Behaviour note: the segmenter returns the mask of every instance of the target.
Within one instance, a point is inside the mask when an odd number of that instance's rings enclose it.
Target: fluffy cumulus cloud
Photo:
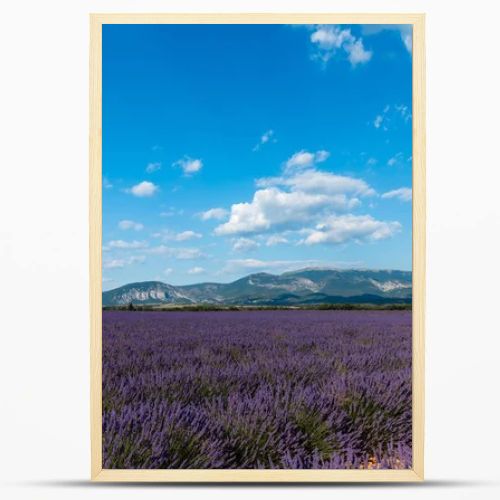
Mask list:
[[[310,169],[291,175],[287,175],[276,177],[257,179],[257,187],[283,186],[289,188],[293,191],[297,191],[309,193],[332,195],[359,196],[373,196],[375,192],[364,180],[357,178],[346,176],[337,175],[330,172],[314,169]],[[351,208],[348,203],[344,208]]]
[[[181,159],[180,159],[173,163],[173,166],[181,168],[185,176],[189,177],[200,171],[203,167],[203,163],[201,159],[194,159],[187,156]]]
[[[123,230],[132,230],[139,231],[143,229],[144,227],[142,223],[137,222],[130,220],[121,220],[118,224],[119,228]]]
[[[241,252],[248,252],[257,249],[260,245],[259,243],[252,239],[243,237],[241,237],[234,240],[233,239],[233,243],[232,247],[234,251]]]
[[[326,161],[330,155],[329,151],[321,150],[314,153],[309,152],[305,150],[301,150],[290,157],[285,163],[284,168],[285,172],[290,172],[311,167],[317,163],[320,163]]]
[[[250,233],[265,232],[275,227],[279,228],[288,225],[294,225],[307,222],[317,213],[329,205],[330,201],[328,196],[320,194],[310,194],[303,192],[286,192],[274,187],[256,191],[252,201],[232,205],[229,221],[218,226],[215,230],[216,235],[232,235]]]
[[[397,189],[386,192],[380,196],[384,199],[388,199],[395,198],[401,201],[403,201],[407,202],[412,200],[412,188],[403,187],[398,189]]]
[[[226,209],[222,208],[213,208],[206,211],[200,213],[199,215],[202,220],[210,220],[214,219],[217,220],[221,220],[225,218],[229,213]]]
[[[360,242],[365,241],[375,241],[387,238],[400,231],[401,227],[400,223],[395,221],[389,222],[376,220],[371,215],[360,215],[347,214],[338,216],[334,215],[325,219],[325,221],[317,225],[303,241],[307,245],[312,245],[324,243],[330,243],[337,244],[352,241]]]
[[[137,197],[150,197],[154,195],[158,190],[158,186],[151,182],[147,181],[143,181],[133,186],[127,191]]]
[[[338,175],[311,168],[291,175],[285,174],[279,177],[261,179],[257,180],[257,186],[261,188],[256,191],[251,202],[245,202],[232,205],[229,220],[215,228],[215,234],[222,235],[249,234],[276,230],[295,229],[303,227],[332,212],[344,212],[358,207],[361,203],[360,198],[372,195],[376,193],[364,180],[351,177]],[[285,172],[289,169],[285,165]]]
[[[301,151],[284,163],[281,176],[258,179],[256,182],[257,188],[251,201],[233,204],[227,221],[220,224],[215,228],[215,234],[221,236],[240,236],[233,241],[233,249],[249,249],[256,248],[256,238],[268,247],[290,242],[289,237],[296,242],[309,245],[320,244],[338,244],[350,241],[360,242],[367,241],[375,241],[390,237],[401,229],[399,222],[378,220],[369,215],[352,213],[362,207],[363,199],[376,195],[375,190],[363,179],[336,174],[316,168],[316,163],[324,161],[327,155],[322,152],[312,153]],[[293,158],[293,168],[290,168],[290,162]]]
[[[372,52],[365,48],[362,38],[358,38],[352,34],[351,30],[347,28],[344,29],[335,25],[321,25],[316,27],[310,37],[311,43],[316,47],[316,51],[313,57],[320,60],[325,64],[336,56],[343,57],[347,59],[353,67],[368,62],[372,56]]]

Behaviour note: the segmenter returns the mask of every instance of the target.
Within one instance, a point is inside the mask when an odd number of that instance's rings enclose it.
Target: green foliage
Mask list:
[[[111,310],[122,311],[127,310],[134,311],[157,312],[171,312],[186,311],[190,312],[205,311],[244,311],[287,310],[344,310],[348,311],[357,310],[412,310],[412,303],[380,304],[373,304],[369,303],[365,304],[336,303],[332,304],[317,304],[293,306],[247,306],[243,305],[239,306],[235,305],[227,306],[215,304],[179,305],[135,305],[131,303],[129,305],[113,306],[104,306],[102,310]]]
[[[294,420],[295,424],[298,428],[305,436],[304,447],[310,453],[317,451],[321,454],[322,459],[326,460],[329,459],[336,449],[337,445],[332,429],[319,413],[309,409],[303,408],[296,413]]]

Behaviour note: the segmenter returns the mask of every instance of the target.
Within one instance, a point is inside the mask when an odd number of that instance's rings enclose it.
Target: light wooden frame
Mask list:
[[[425,14],[269,14],[90,14],[90,280],[90,344],[91,366],[91,477],[92,481],[149,482],[373,482],[415,482],[424,480],[424,330],[425,308],[425,62]],[[413,355],[412,374],[413,396],[412,408],[413,442],[413,469],[404,470],[222,470],[214,469],[192,470],[115,470],[102,468],[102,238],[102,174],[101,165],[102,131],[102,24],[413,24],[413,234]]]

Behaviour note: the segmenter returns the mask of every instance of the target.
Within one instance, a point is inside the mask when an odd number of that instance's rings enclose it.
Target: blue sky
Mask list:
[[[302,25],[104,25],[103,30],[103,288],[108,289],[136,281],[159,280],[178,285],[206,281],[228,282],[255,271],[278,273],[304,267],[355,267],[411,270],[411,179],[412,175],[411,92],[411,27],[398,25]]]

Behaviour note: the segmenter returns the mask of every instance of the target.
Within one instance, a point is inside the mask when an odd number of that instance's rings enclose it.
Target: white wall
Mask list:
[[[283,11],[278,0],[250,0],[234,3],[227,0],[168,2],[164,1],[60,0],[29,1],[17,0],[2,5],[0,101],[0,253],[1,354],[0,472],[8,498],[121,498],[192,494],[204,498],[231,498],[236,494],[243,500],[269,492],[277,498],[295,499],[310,494],[323,499],[339,493],[344,498],[424,498],[499,498],[500,485],[487,482],[500,475],[499,402],[500,327],[498,322],[499,298],[500,213],[499,108],[498,2],[481,0],[446,2],[433,1],[345,0],[286,2],[288,11],[358,11],[427,12],[428,99],[428,241],[427,390],[426,474],[430,484],[416,487],[353,487],[315,488],[311,493],[299,488],[211,488],[205,489],[119,488],[84,484],[89,475],[89,455],[87,255],[88,12],[135,11]]]

